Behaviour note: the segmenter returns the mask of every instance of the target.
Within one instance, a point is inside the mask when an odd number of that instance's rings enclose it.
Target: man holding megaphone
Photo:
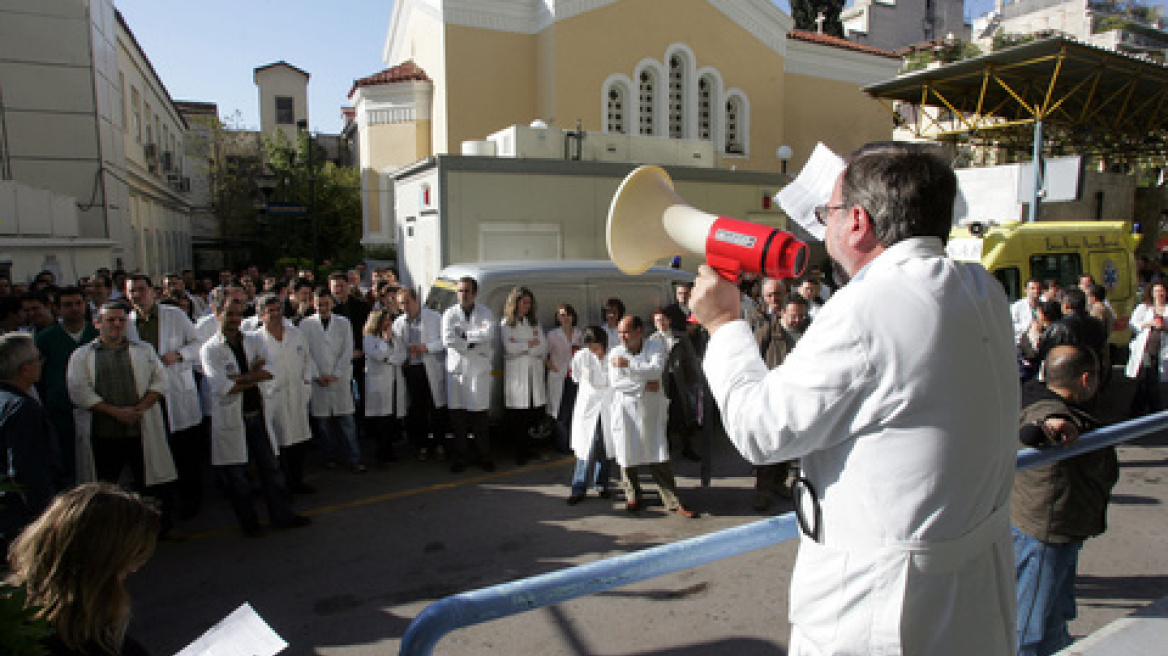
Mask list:
[[[887,143],[867,145],[848,160],[828,203],[816,208],[827,250],[847,284],[825,304],[799,343],[778,368],[768,371],[742,318],[738,289],[707,265],[702,267],[691,302],[693,313],[711,334],[703,366],[732,442],[750,462],[760,464],[800,459],[803,471],[796,485],[796,506],[803,535],[790,589],[791,655],[854,653],[984,655],[1013,653],[1015,619],[1009,510],[1019,393],[1008,304],[999,283],[979,265],[956,262],[946,256],[944,245],[951,226],[956,180],[950,166],[917,145]]]

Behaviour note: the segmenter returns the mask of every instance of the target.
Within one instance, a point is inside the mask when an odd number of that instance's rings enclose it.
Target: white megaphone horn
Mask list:
[[[610,258],[622,272],[633,275],[642,273],[659,260],[687,253],[702,255],[710,266],[726,279],[736,282],[743,273],[754,273],[773,278],[789,278],[801,275],[807,260],[808,248],[791,233],[745,221],[706,213],[687,204],[676,193],[669,175],[658,166],[640,166],[626,177],[615,194],[608,213],[606,237]]]

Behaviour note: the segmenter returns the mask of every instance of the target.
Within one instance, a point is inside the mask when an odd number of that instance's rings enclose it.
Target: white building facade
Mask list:
[[[183,148],[186,125],[154,69],[111,0],[30,0],[4,3],[0,8],[0,219],[0,268],[8,263],[14,281],[24,281],[43,269],[54,270],[62,281],[71,282],[101,266],[155,274],[190,266],[190,215]]]

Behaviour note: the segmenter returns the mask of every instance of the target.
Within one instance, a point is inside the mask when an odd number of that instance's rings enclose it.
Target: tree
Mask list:
[[[814,32],[818,31],[816,20],[820,13],[824,15],[823,33],[842,38],[844,37],[843,25],[840,19],[840,15],[845,5],[845,0],[790,0],[791,14],[797,29]]]
[[[310,259],[313,254],[313,213],[316,220],[317,256],[322,260],[327,259],[338,265],[349,265],[361,257],[361,206],[359,173],[355,167],[341,167],[327,161],[323,149],[313,141],[312,169],[309,168],[308,135],[302,132],[297,135],[297,143],[293,144],[280,131],[274,137],[264,139],[267,166],[276,179],[276,187],[271,195],[270,201],[312,205],[312,215],[267,215],[260,221],[258,259],[261,264],[269,266],[278,258],[293,256],[302,259]],[[316,178],[314,203],[311,179]]]

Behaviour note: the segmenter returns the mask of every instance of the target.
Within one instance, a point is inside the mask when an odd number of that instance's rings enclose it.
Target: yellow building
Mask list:
[[[843,154],[869,141],[891,138],[892,121],[878,103],[859,91],[862,86],[894,77],[900,64],[897,55],[828,36],[793,30],[793,20],[768,0],[400,0],[395,3],[383,54],[388,70],[356,82],[350,95],[356,109],[365,195],[365,244],[393,243],[391,172],[425,158],[460,152],[461,145],[511,126],[539,121],[566,130],[578,126],[587,133],[644,135],[663,139],[712,141],[716,168],[775,172],[784,164],[775,156],[780,145],[793,148],[792,167],[799,168],[819,141]]]

